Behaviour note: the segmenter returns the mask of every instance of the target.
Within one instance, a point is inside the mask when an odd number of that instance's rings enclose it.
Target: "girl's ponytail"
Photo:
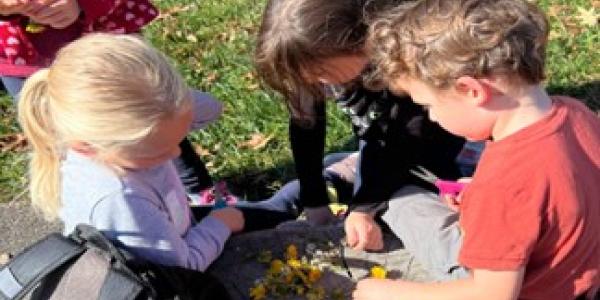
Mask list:
[[[54,133],[53,119],[50,104],[51,99],[48,94],[48,86],[47,82],[49,69],[42,69],[27,79],[21,92],[18,107],[19,121],[29,142],[33,149],[30,164],[30,195],[33,206],[41,210],[47,220],[51,220],[57,218],[60,207],[60,176],[59,172],[61,155],[59,150],[57,138]]]

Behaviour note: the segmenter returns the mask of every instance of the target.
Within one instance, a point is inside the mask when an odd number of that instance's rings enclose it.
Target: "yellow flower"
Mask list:
[[[288,284],[292,283],[293,279],[294,281],[294,277],[295,277],[293,272],[290,272],[285,275],[284,281]]]
[[[258,300],[265,299],[266,297],[266,290],[265,286],[261,283],[262,284],[258,284],[254,287],[250,289],[250,297],[254,300]]]
[[[384,267],[380,266],[375,266],[370,269],[370,273],[372,278],[383,279],[385,279],[387,274],[387,272]]]
[[[314,267],[311,267],[308,274],[308,278],[309,282],[314,283],[319,280],[321,276],[321,272],[318,268]]]
[[[288,259],[287,264],[288,265],[293,268],[300,268],[302,265],[300,261],[296,259]]]
[[[276,259],[272,261],[271,262],[269,272],[273,274],[277,274],[281,273],[285,265],[284,265],[283,261],[279,260],[280,259]]]
[[[290,260],[295,260],[298,258],[298,254],[296,246],[293,244],[289,244],[286,250],[286,258]]]
[[[43,32],[46,28],[44,25],[38,24],[30,21],[26,26],[25,31],[29,33],[39,33]]]

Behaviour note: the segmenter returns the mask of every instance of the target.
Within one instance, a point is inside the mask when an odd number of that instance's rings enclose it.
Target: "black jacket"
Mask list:
[[[363,211],[369,211],[378,204],[388,201],[393,193],[405,185],[413,184],[435,191],[435,187],[412,175],[409,170],[418,165],[423,166],[440,177],[446,179],[456,179],[461,176],[454,160],[464,144],[464,140],[449,133],[428,119],[427,112],[421,107],[413,103],[409,97],[398,97],[387,91],[374,92],[360,87],[344,93],[336,102],[343,111],[350,116],[355,134],[362,143],[360,164],[357,171],[360,172],[361,182],[350,204],[351,208]],[[325,180],[322,176],[326,128],[324,102],[315,106],[316,122],[312,127],[304,127],[290,120],[290,140],[298,178],[301,186],[300,198],[305,207],[316,207],[328,204]]]

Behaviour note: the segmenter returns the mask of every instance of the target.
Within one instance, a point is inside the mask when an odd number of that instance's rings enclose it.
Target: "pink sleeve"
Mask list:
[[[149,0],[79,0],[78,2],[84,14],[83,23],[86,32],[101,32],[130,33],[139,32],[142,27],[150,22],[158,16],[158,10]]]

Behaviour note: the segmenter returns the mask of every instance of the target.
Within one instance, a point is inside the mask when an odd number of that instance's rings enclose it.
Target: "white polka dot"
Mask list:
[[[6,26],[10,23],[9,22],[1,20],[0,21],[0,26]]]
[[[9,27],[8,29],[9,33],[13,34],[17,34],[18,32],[18,30],[17,29],[13,27]]]
[[[134,1],[127,1],[126,6],[130,9],[134,7],[135,3]]]
[[[144,11],[148,9],[148,6],[144,4],[140,4],[138,7],[140,11]]]
[[[15,37],[14,36],[10,36],[6,41],[7,44],[10,45],[18,45],[20,44],[19,40]]]
[[[132,13],[129,12],[125,14],[125,20],[128,21],[129,21],[135,18],[135,15]]]
[[[143,26],[145,24],[145,20],[142,18],[138,18],[137,20],[136,18],[135,24],[139,26]]]
[[[6,48],[5,49],[5,54],[8,56],[14,56],[18,54],[17,50],[13,48],[9,47],[8,47]]]
[[[149,14],[154,16],[158,14],[157,13],[154,9],[152,9],[148,10],[148,12]]]
[[[14,62],[15,65],[25,65],[26,63],[25,59],[24,59],[21,57],[17,57]]]

